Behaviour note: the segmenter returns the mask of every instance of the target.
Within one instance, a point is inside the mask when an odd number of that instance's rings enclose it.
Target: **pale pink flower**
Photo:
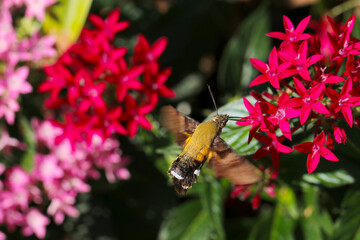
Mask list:
[[[8,151],[12,149],[10,148],[18,148],[22,150],[26,149],[26,145],[18,140],[18,139],[10,137],[10,136],[6,128],[7,127],[3,127],[1,131],[0,146],[0,151]],[[0,174],[2,173],[4,169],[3,170],[4,165],[3,164],[1,168],[0,166]]]
[[[35,157],[35,168],[33,174],[34,178],[38,179],[44,182],[51,182],[61,178],[64,176],[64,172],[62,168],[60,167],[58,163],[58,159],[53,155],[49,154],[48,155],[36,154]]]
[[[40,238],[44,238],[46,234],[46,227],[50,222],[50,220],[45,216],[37,209],[33,208],[32,207],[26,215],[25,220],[25,225],[22,230],[22,232],[25,236],[29,236],[33,234],[37,237]]]
[[[36,32],[38,33],[33,34],[30,38],[26,39],[22,42],[22,47],[25,49],[29,49],[31,60],[36,62],[45,58],[49,58],[54,57],[57,55],[57,51],[55,50],[54,45],[56,40],[55,36],[49,35],[44,36],[42,37],[40,36],[40,32]]]
[[[15,43],[17,39],[15,30],[12,25],[12,19],[11,14],[7,8],[2,8],[4,7],[0,6],[0,59],[2,55],[3,54],[9,50],[11,46]]]
[[[47,210],[47,214],[54,217],[54,220],[56,224],[60,224],[64,222],[65,215],[73,217],[78,217],[79,215],[79,211],[73,206],[75,203],[75,198],[67,195],[61,197],[52,199],[51,203],[48,208]]]
[[[0,240],[6,240],[6,236],[1,230],[0,233]]]
[[[24,1],[26,5],[26,9],[25,16],[30,18],[34,17],[38,20],[42,22],[45,16],[45,11],[47,7],[55,3],[57,1],[55,0],[24,0]]]
[[[13,124],[15,120],[15,112],[17,112],[20,108],[20,107],[16,99],[13,98],[8,95],[0,97],[0,118],[4,116],[8,124]]]
[[[55,138],[63,133],[63,130],[59,127],[55,126],[49,121],[41,121],[38,119],[36,119],[35,118],[31,120],[31,124],[32,126],[35,130],[35,138],[36,138],[38,142],[42,142],[51,149],[54,146],[55,142]]]
[[[5,77],[6,85],[8,91],[10,95],[17,98],[20,94],[24,94],[29,93],[32,91],[32,87],[26,80],[28,76],[29,72],[29,68],[25,66],[19,68],[14,71],[10,70],[6,73]]]
[[[19,190],[26,188],[26,186],[30,184],[31,180],[29,175],[20,167],[19,166],[15,166],[10,169],[9,168],[6,174],[7,176],[5,181],[10,190],[14,191]]]

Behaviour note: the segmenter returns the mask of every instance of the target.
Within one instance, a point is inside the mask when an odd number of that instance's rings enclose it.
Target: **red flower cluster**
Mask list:
[[[307,168],[309,173],[313,172],[319,163],[320,156],[331,161],[338,161],[337,157],[331,151],[334,146],[334,138],[337,143],[346,143],[346,131],[338,126],[339,121],[344,118],[349,126],[353,126],[353,113],[360,104],[360,88],[359,83],[360,63],[356,56],[360,54],[360,41],[350,36],[355,22],[355,18],[353,14],[344,25],[339,24],[329,17],[319,23],[313,22],[315,33],[310,35],[303,32],[311,20],[309,16],[302,20],[296,28],[285,15],[283,19],[285,32],[273,32],[266,34],[271,37],[283,40],[279,48],[273,47],[267,64],[257,59],[250,59],[252,65],[262,73],[251,82],[250,87],[269,82],[274,89],[273,93],[265,92],[261,94],[252,91],[251,95],[258,101],[253,105],[244,97],[244,103],[250,115],[241,119],[236,124],[243,126],[251,125],[249,137],[249,142],[254,138],[265,144],[254,154],[254,158],[260,158],[270,153],[274,168],[277,172],[279,168],[279,153],[288,153],[294,150],[304,153],[308,153],[307,162]],[[291,148],[281,144],[285,139],[292,140],[292,134],[300,127],[311,123],[315,124],[314,141],[301,143]],[[346,70],[341,72],[341,66],[345,66]],[[277,135],[281,130],[282,136]],[[299,121],[295,120],[299,116]]]
[[[143,35],[139,35],[130,64],[126,63],[125,56],[128,50],[124,47],[115,47],[114,42],[115,35],[129,26],[129,21],[119,21],[120,11],[115,9],[105,20],[95,15],[90,15],[89,19],[94,26],[93,29],[84,28],[78,42],[71,46],[53,65],[45,67],[45,71],[48,77],[38,88],[38,92],[50,92],[50,96],[45,102],[45,107],[52,109],[60,109],[65,115],[62,123],[54,121],[57,126],[61,126],[64,130],[64,134],[58,138],[59,142],[67,138],[73,143],[85,139],[90,140],[94,133],[107,139],[113,132],[131,137],[136,136],[138,125],[148,130],[153,127],[145,116],[152,111],[157,104],[159,96],[168,97],[175,97],[174,91],[164,85],[171,72],[169,68],[160,71],[158,59],[163,52],[167,44],[167,40],[165,37],[158,39],[152,46]]]

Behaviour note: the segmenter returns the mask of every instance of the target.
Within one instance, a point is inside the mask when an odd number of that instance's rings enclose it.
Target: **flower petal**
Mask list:
[[[294,146],[292,147],[297,151],[303,153],[310,153],[312,150],[312,148],[314,144],[311,142],[304,142],[306,143],[301,143]]]
[[[249,87],[252,87],[266,82],[269,81],[269,77],[267,75],[263,74],[258,76],[249,84]]]
[[[296,33],[299,34],[303,33],[308,24],[310,20],[311,16],[309,14],[309,16],[305,18],[300,22],[296,28]]]
[[[317,112],[323,114],[330,114],[330,112],[328,110],[321,102],[317,101],[316,102],[312,104],[312,109]]]
[[[320,151],[321,156],[330,161],[339,161],[339,160],[334,153],[330,151],[330,150],[323,146],[321,146]]]
[[[318,165],[320,158],[320,154],[318,153],[314,154],[309,154],[307,158],[307,169],[309,174],[313,172],[316,168]]]
[[[341,110],[342,113],[346,121],[349,125],[351,128],[353,124],[353,117],[352,112],[350,108],[351,107],[343,107]]]
[[[258,59],[252,58],[249,59],[253,66],[258,70],[263,73],[267,73],[266,72],[268,69],[269,68],[267,64]]]

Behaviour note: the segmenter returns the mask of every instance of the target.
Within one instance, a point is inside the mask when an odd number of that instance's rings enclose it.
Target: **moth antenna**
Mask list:
[[[219,115],[218,112],[218,111],[214,97],[212,93],[211,88],[209,84],[207,84],[210,95],[214,104],[216,110],[216,114]]]

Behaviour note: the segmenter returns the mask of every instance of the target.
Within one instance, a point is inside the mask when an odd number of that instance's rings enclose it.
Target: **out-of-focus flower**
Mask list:
[[[26,236],[31,236],[29,235],[34,234],[39,238],[44,238],[46,234],[46,227],[50,222],[50,220],[37,209],[32,207],[26,215],[25,220],[25,225],[22,230],[22,233]]]

